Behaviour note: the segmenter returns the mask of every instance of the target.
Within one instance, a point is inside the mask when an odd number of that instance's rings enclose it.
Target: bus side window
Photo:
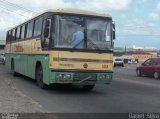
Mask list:
[[[9,40],[9,42],[12,42],[12,31],[10,31]]]
[[[16,40],[19,40],[20,38],[20,27],[18,27],[17,30],[16,36]]]
[[[12,41],[12,29],[10,32],[10,39],[9,37],[11,43]]]
[[[23,25],[21,29],[21,39],[24,39],[25,29],[25,25]]]
[[[38,19],[36,20],[35,21],[34,32],[33,36],[36,37],[37,35],[38,21],[39,23]]]
[[[28,26],[28,22],[26,25],[25,23],[25,27],[24,38],[27,38],[27,32],[28,28],[27,30]]]
[[[42,17],[35,20],[34,34],[34,37],[39,36],[41,35],[42,27],[42,22],[43,18]]]
[[[10,42],[10,31],[7,32],[6,41],[7,43]]]
[[[38,19],[40,20],[39,21],[37,31],[37,36],[41,35],[42,31],[42,27],[43,17],[42,17]]]
[[[31,38],[33,33],[33,21],[32,21],[28,23],[27,34],[27,38]]]
[[[15,29],[13,29],[12,34],[12,41],[16,40],[15,39]]]
[[[21,36],[22,30],[22,26],[20,26],[20,29],[19,40],[21,40]]]
[[[16,41],[17,40],[16,36],[17,32],[17,27],[15,30],[14,40]]]

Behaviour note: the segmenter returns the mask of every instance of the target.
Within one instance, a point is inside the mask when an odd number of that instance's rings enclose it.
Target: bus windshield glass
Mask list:
[[[59,30],[57,39],[55,42],[55,47],[62,48],[69,48],[74,49],[72,48],[81,49],[100,49],[104,50],[107,49],[111,49],[112,44],[110,43],[112,42],[111,37],[111,24],[112,24],[111,20],[103,19],[105,18],[93,17],[89,17],[65,15],[62,15],[58,16],[58,28]]]

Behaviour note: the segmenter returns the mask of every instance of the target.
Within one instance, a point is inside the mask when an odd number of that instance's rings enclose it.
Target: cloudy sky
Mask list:
[[[80,9],[89,10],[101,13],[108,13],[112,15],[114,22],[115,20],[116,28],[116,34],[117,34],[115,42],[115,47],[132,47],[133,45],[145,47],[155,47],[159,49],[160,49],[160,0],[13,0],[0,0],[0,15],[1,13],[0,22],[0,38],[4,38],[6,30],[9,28],[14,26],[35,15],[42,12],[43,11],[48,9],[67,8],[76,8]]]

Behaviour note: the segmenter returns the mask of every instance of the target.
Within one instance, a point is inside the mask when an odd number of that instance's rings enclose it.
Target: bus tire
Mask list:
[[[91,90],[96,86],[94,85],[85,85],[84,84],[83,89],[87,91]]]
[[[14,60],[12,58],[11,65],[11,69],[13,76],[18,76],[18,74],[19,73],[15,72],[15,67]]]
[[[46,84],[44,84],[43,79],[43,71],[41,63],[40,65],[36,67],[36,81],[38,86],[42,89],[46,89],[47,85],[46,87]]]

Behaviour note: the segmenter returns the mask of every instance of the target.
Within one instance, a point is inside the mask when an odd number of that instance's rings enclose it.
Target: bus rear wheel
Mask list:
[[[39,65],[36,69],[36,80],[39,87],[43,89],[46,89],[46,84],[44,84],[43,79],[43,70],[41,65]]]
[[[94,85],[85,85],[84,84],[83,89],[87,91],[91,90],[96,86]]]

